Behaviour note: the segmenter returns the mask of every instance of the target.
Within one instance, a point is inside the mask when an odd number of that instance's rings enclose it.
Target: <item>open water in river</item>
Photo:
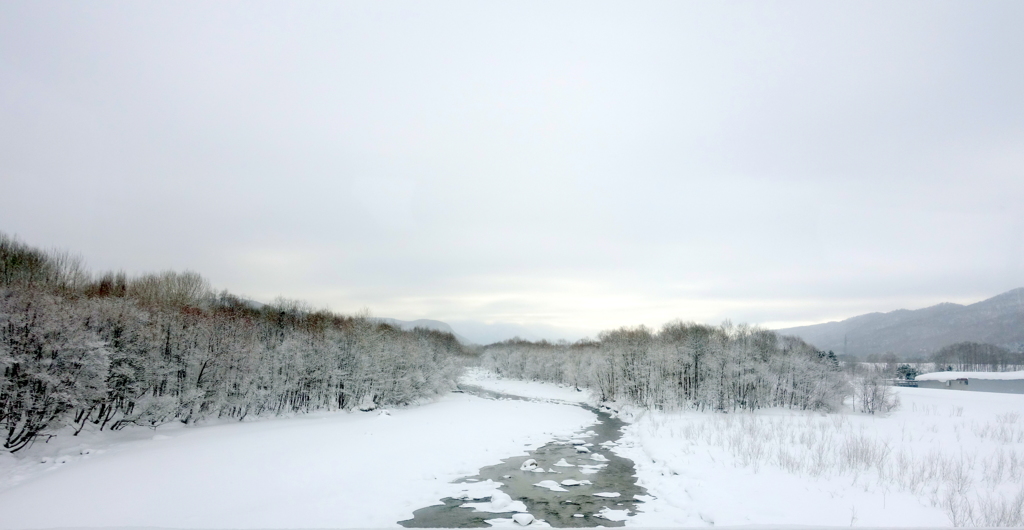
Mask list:
[[[623,526],[622,516],[635,514],[635,506],[642,502],[636,496],[647,496],[646,490],[636,484],[635,469],[632,461],[615,455],[609,448],[618,444],[625,423],[603,411],[587,405],[567,403],[566,406],[580,406],[597,414],[599,422],[570,438],[552,442],[535,449],[528,455],[505,459],[499,464],[482,468],[477,475],[460,479],[456,482],[470,483],[491,480],[504,485],[500,489],[516,500],[523,502],[531,515],[555,527]],[[480,512],[463,504],[486,502],[486,500],[440,499],[441,504],[425,507],[415,511],[412,519],[398,522],[405,527],[446,528],[488,527],[487,519],[510,519],[514,512],[496,513]],[[460,390],[489,399],[527,399],[461,384]],[[562,487],[568,491],[555,491],[534,485],[541,481],[552,480],[559,483],[568,479],[592,483]],[[522,463],[533,458],[545,472],[521,470]],[[584,446],[589,453],[582,453],[572,444],[572,440],[585,442]],[[616,497],[595,496],[594,493],[619,493]],[[563,459],[573,467],[556,465]]]

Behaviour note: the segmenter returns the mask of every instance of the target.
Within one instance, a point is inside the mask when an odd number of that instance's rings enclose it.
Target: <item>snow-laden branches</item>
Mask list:
[[[212,294],[206,281],[194,273],[165,273],[130,279],[122,274],[107,274],[93,280],[58,255],[37,251],[0,235],[0,442],[11,452],[71,424],[76,434],[88,424],[116,429],[132,424],[154,426],[173,421],[192,423],[210,417],[236,418],[411,403],[453,388],[462,348],[452,334],[423,329],[405,331],[361,317],[346,317],[292,303],[260,305],[224,293]]]
[[[805,409],[836,409],[848,393],[848,387],[834,355],[829,352],[820,352],[797,338],[780,336],[771,331],[751,327],[726,325],[717,327],[691,323],[673,322],[656,332],[645,327],[623,328],[602,333],[597,341],[583,341],[571,344],[513,340],[487,346],[482,361],[487,368],[507,377],[548,381],[589,387],[603,400],[621,400],[649,407],[666,408],[688,407],[712,410],[748,410],[777,406]]]

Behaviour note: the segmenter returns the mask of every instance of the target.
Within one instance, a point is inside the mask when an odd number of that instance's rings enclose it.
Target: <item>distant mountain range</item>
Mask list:
[[[1018,288],[983,301],[968,305],[945,303],[917,310],[898,310],[886,313],[869,313],[841,321],[776,330],[781,334],[797,336],[821,349],[863,358],[872,354],[894,353],[901,358],[926,356],[949,344],[965,341],[981,342],[1002,346],[1014,351],[1024,350],[1024,288]]]
[[[420,319],[412,321],[404,321],[391,318],[374,318],[374,320],[391,325],[403,330],[411,330],[417,328],[423,328],[452,333],[459,342],[464,345],[469,345],[474,342],[456,333],[447,323],[441,321],[426,319]]]

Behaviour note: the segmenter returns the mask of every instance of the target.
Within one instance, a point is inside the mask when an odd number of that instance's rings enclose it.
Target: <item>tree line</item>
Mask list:
[[[363,316],[344,316],[283,299],[264,306],[224,292],[215,293],[201,276],[192,272],[168,272],[131,277],[121,273],[90,274],[68,253],[41,251],[0,233],[0,426],[4,448],[13,452],[69,426],[75,435],[88,425],[116,430],[129,425],[155,426],[176,421],[191,424],[207,418],[236,418],[409,404],[453,389],[465,351],[452,334],[424,329],[405,331]]]
[[[736,326],[728,323],[718,326],[673,321],[657,331],[644,327],[626,327],[601,333],[596,340],[584,340],[573,343],[533,342],[515,339],[486,346],[482,356],[483,366],[505,377],[539,380],[590,388],[604,401],[622,401],[647,407],[729,411],[777,407],[823,410],[836,410],[853,390],[842,373],[836,356],[831,352],[819,351],[799,338],[779,335],[774,332],[744,325]]]
[[[1004,371],[1024,369],[1024,352],[1012,352],[1005,348],[990,344],[970,342],[959,342],[945,347],[934,353],[931,358],[937,370],[978,371]]]

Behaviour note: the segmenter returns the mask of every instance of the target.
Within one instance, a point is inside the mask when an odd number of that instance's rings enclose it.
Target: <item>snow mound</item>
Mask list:
[[[600,492],[596,493],[591,494],[599,497],[612,498],[619,497],[621,494],[618,492]]]
[[[576,452],[581,454],[590,453],[590,451],[587,447],[581,446],[575,446],[575,448]]]
[[[605,507],[599,512],[595,516],[607,519],[611,521],[625,521],[629,516],[627,510],[613,510],[607,507]]]
[[[566,479],[561,482],[561,485],[566,486],[591,485],[593,483],[588,480],[584,480]]]
[[[559,483],[553,480],[545,480],[533,485],[539,487],[546,488],[552,491],[560,491],[564,492],[568,490],[560,486]]]
[[[516,528],[521,526],[520,524],[515,522],[513,518],[497,518],[493,519],[488,519],[484,521],[492,527],[511,527]],[[534,519],[527,525],[533,527],[541,527],[550,528],[550,525],[541,519]]]
[[[531,458],[523,462],[519,470],[526,471],[533,471],[539,466],[536,460]]]
[[[531,524],[535,520],[534,516],[528,513],[518,513],[512,516],[514,522],[522,526],[526,526]]]
[[[561,458],[558,462],[554,464],[554,466],[565,467],[575,467],[575,465],[573,464],[568,463],[565,458]]]
[[[491,509],[499,510],[503,510],[507,508],[510,508],[513,503],[512,499],[508,494],[499,491],[494,493],[491,497],[489,504]]]
[[[359,405],[358,410],[366,412],[371,411],[377,408],[377,405],[373,401],[372,395],[369,394],[364,396]]]
[[[573,439],[568,442],[572,445],[577,446],[581,446],[587,443],[586,442],[585,440],[577,439]]]
[[[608,462],[609,460],[608,458],[603,455],[599,453],[594,453],[591,455],[591,459],[601,462]]]

